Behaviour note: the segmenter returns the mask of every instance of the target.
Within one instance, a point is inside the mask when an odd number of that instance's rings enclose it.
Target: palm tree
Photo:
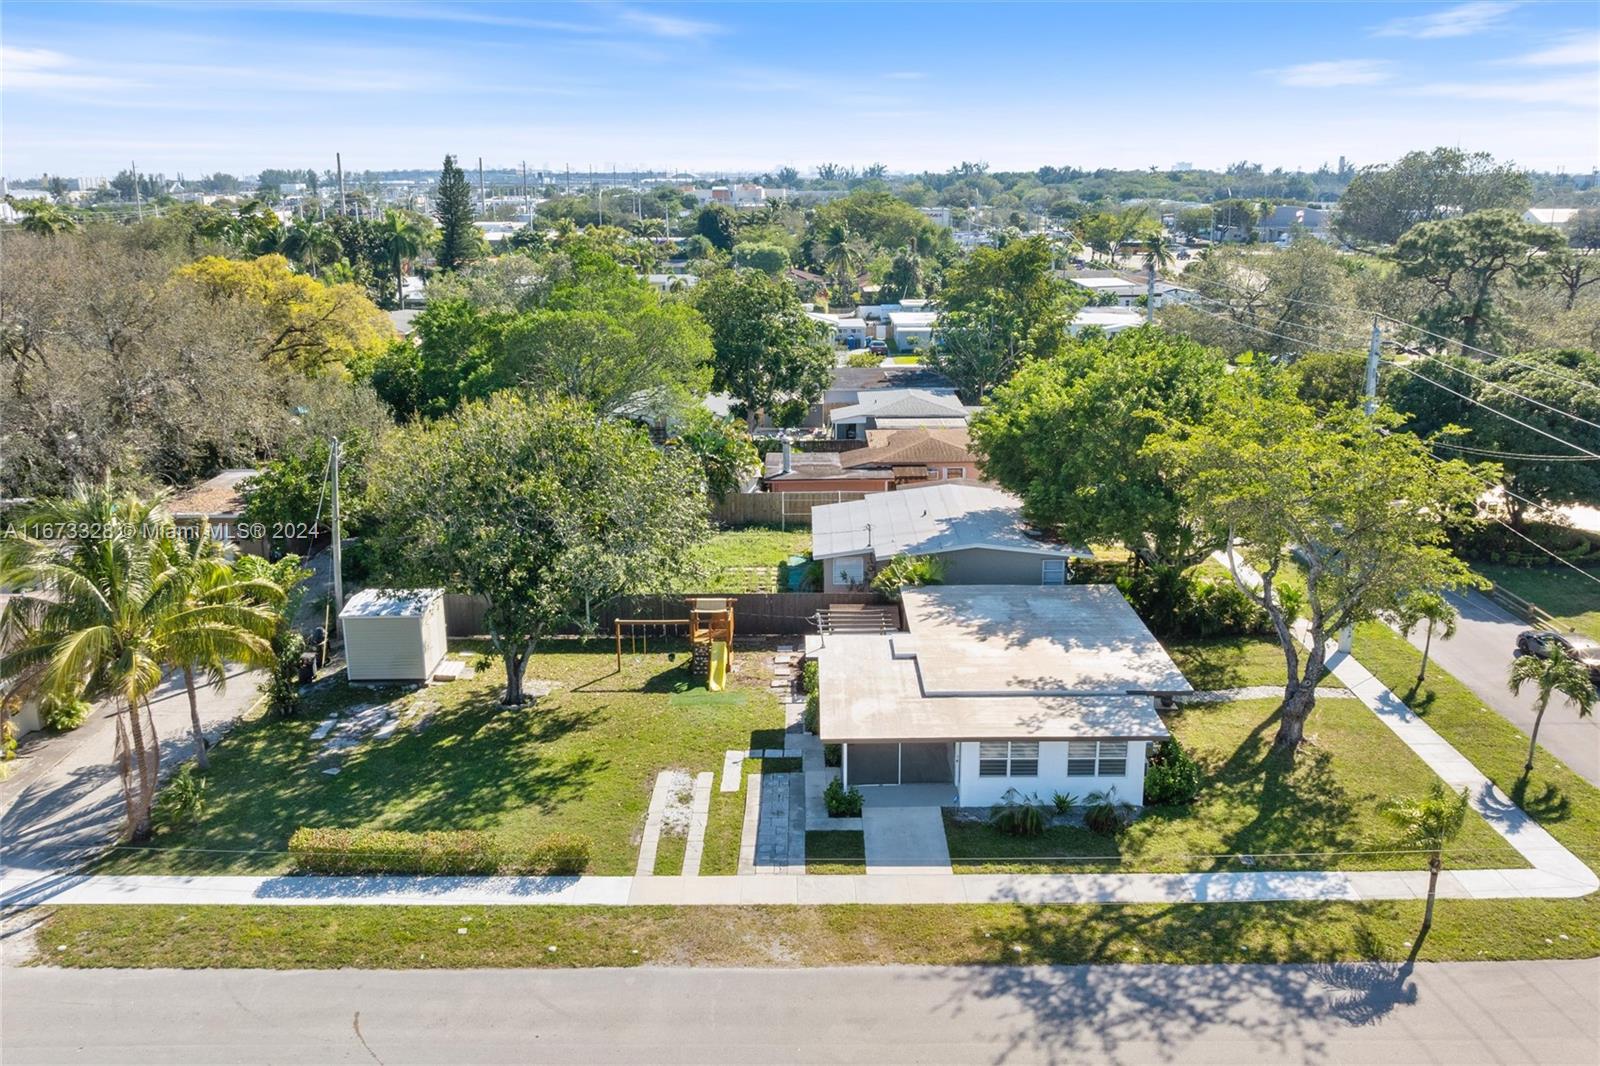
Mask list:
[[[389,259],[396,286],[396,308],[403,307],[403,271],[404,261],[421,253],[421,232],[412,220],[400,212],[389,209],[377,226],[379,239]]]
[[[834,224],[823,238],[820,258],[823,266],[832,273],[840,287],[848,292],[854,290],[854,280],[869,253],[868,245],[854,236],[844,224]]]
[[[52,236],[77,229],[77,223],[69,214],[56,205],[46,200],[37,200],[19,201],[12,200],[13,205],[22,216],[19,226],[27,233],[43,236]]]
[[[278,609],[285,600],[284,591],[267,579],[244,579],[236,575],[220,544],[210,537],[209,528],[203,528],[197,538],[169,540],[170,563],[180,570],[185,590],[184,610],[173,617],[164,628],[164,665],[181,672],[188,700],[197,764],[202,770],[209,769],[207,747],[198,711],[196,675],[203,673],[219,693],[225,687],[228,662],[252,666],[270,666],[274,661],[270,638],[278,622]]]
[[[1442,868],[1442,853],[1444,848],[1462,829],[1470,805],[1466,787],[1456,794],[1449,791],[1442,782],[1435,780],[1424,800],[1401,800],[1390,803],[1384,809],[1385,815],[1402,828],[1408,843],[1428,852],[1429,886],[1421,933],[1425,934],[1431,927],[1436,896],[1437,881]]]
[[[1457,611],[1443,595],[1436,592],[1418,592],[1406,597],[1393,613],[1393,621],[1403,637],[1409,638],[1412,631],[1420,624],[1426,623],[1425,640],[1419,671],[1416,682],[1419,687],[1424,682],[1431,649],[1431,641],[1436,629],[1446,641],[1454,637],[1457,627]]]
[[[20,532],[10,531],[0,543],[0,584],[28,590],[13,597],[0,617],[0,675],[14,695],[21,692],[111,698],[116,726],[115,759],[123,785],[127,834],[137,841],[148,836],[160,761],[159,744],[147,698],[162,680],[162,635],[172,615],[183,609],[183,589],[160,541],[172,524],[151,505],[103,487],[91,489],[78,485],[69,497],[39,505],[21,517]],[[53,534],[66,530],[93,531],[93,539],[56,539]]]
[[[309,220],[300,220],[285,234],[282,244],[282,251],[285,256],[309,268],[314,277],[320,276],[320,267],[336,259],[342,250],[342,246],[336,234],[328,226]]]
[[[1532,682],[1537,687],[1536,712],[1524,774],[1531,773],[1540,725],[1551,696],[1556,693],[1564,695],[1576,708],[1580,719],[1592,715],[1597,696],[1595,686],[1586,666],[1567,656],[1559,645],[1552,644],[1548,659],[1526,654],[1514,660],[1509,677],[1509,689],[1514,694],[1519,694],[1523,684]]]

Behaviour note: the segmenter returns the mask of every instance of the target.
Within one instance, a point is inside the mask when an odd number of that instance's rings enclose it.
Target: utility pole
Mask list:
[[[338,437],[332,437],[330,447],[331,498],[331,539],[335,618],[342,612],[344,603],[342,579],[342,537],[340,503],[340,471],[341,445]],[[339,634],[342,638],[342,627]]]
[[[130,168],[132,172],[137,215],[139,221],[143,220],[142,207],[142,198],[140,188],[139,175],[137,169],[136,161],[130,161]]]
[[[1147,267],[1147,297],[1145,321],[1148,325],[1154,323],[1154,313],[1156,305],[1156,267],[1154,253],[1155,248],[1152,248],[1152,255]],[[1152,237],[1152,242],[1161,239]]]
[[[346,203],[344,179],[342,168],[342,158],[341,154],[336,152],[336,169],[338,185],[339,203],[339,213],[341,218],[346,216]]]
[[[522,163],[522,191],[524,203],[524,211],[528,216],[528,220],[531,224],[532,219],[531,212],[531,206],[528,195],[527,174],[527,165],[525,159]]]
[[[1378,317],[1374,315],[1366,367],[1365,390],[1365,413],[1370,418],[1375,414],[1378,404],[1377,397],[1378,369],[1382,340],[1381,331]]]
[[[478,172],[480,188],[480,217],[487,218],[486,197],[485,193],[483,165],[482,158],[478,157]]]

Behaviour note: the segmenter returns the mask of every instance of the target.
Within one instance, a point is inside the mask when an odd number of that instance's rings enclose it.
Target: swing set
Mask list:
[[[734,615],[732,599],[720,598],[692,598],[688,600],[689,617],[664,619],[617,619],[614,623],[617,669],[621,671],[624,636],[630,640],[630,654],[648,654],[648,638],[655,634],[660,640],[676,633],[679,627],[686,627],[691,641],[691,669],[695,676],[705,678],[710,691],[719,691],[724,685],[727,670],[731,664],[731,651],[734,633]]]

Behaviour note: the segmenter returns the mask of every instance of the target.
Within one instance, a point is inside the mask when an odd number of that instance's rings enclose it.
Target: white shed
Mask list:
[[[340,614],[349,681],[395,681],[428,682],[448,651],[443,589],[415,589],[403,590],[366,589],[348,601]]]

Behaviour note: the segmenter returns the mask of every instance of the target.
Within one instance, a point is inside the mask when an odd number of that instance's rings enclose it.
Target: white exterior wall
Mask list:
[[[1143,787],[1148,741],[1130,741],[1128,747],[1127,773],[1120,777],[1067,777],[1067,743],[1063,741],[1045,741],[1040,743],[1039,772],[1036,777],[979,777],[979,742],[968,741],[958,744],[957,761],[957,783],[960,805],[964,807],[989,806],[1000,802],[1006,790],[1014,788],[1025,796],[1036,794],[1042,802],[1049,803],[1054,792],[1073,794],[1081,802],[1088,793],[1115,788],[1117,801],[1142,806]]]
[[[427,682],[447,651],[443,600],[441,596],[435,599],[421,616],[404,617],[348,618],[343,620],[347,674],[350,681],[402,681]]]

